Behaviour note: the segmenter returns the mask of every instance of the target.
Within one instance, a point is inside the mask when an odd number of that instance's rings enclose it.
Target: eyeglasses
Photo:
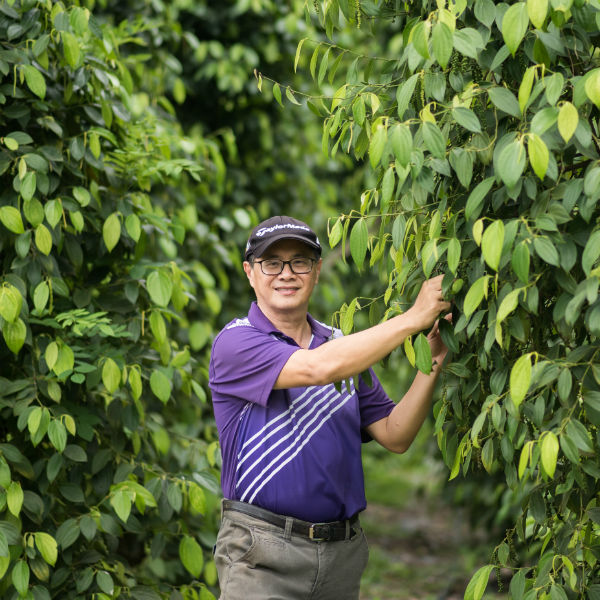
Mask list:
[[[279,275],[283,270],[287,263],[290,267],[291,271],[295,274],[307,274],[311,272],[315,259],[301,257],[303,258],[295,258],[289,261],[284,261],[280,259],[266,259],[259,261],[255,260],[254,262],[260,265],[262,273],[266,275]]]

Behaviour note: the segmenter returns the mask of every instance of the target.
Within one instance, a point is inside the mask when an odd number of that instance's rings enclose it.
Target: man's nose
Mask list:
[[[282,271],[279,276],[294,276],[296,275],[293,271],[291,267],[291,263],[286,261],[287,262],[284,262]],[[287,268],[287,273],[286,271]]]

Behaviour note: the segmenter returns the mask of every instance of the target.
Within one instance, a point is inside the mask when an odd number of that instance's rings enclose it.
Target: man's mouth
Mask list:
[[[277,287],[276,290],[279,293],[283,295],[292,295],[297,292],[299,288],[295,287]]]

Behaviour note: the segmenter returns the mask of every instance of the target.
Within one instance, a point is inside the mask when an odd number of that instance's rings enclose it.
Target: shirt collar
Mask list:
[[[269,334],[273,334],[287,338],[289,337],[276,328],[260,309],[255,300],[251,305],[248,315],[248,318],[251,324],[259,330]],[[325,339],[331,337],[332,331],[331,329],[313,318],[308,312],[307,315],[307,319],[311,327],[313,334],[324,338]]]

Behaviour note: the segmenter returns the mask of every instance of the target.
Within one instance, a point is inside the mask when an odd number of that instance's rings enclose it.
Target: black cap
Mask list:
[[[305,223],[299,220],[286,216],[275,216],[262,222],[253,229],[247,243],[244,255],[246,261],[251,254],[257,257],[261,257],[268,247],[279,240],[286,239],[292,239],[299,240],[317,251],[320,256],[321,252],[321,246],[317,236],[313,230]]]

